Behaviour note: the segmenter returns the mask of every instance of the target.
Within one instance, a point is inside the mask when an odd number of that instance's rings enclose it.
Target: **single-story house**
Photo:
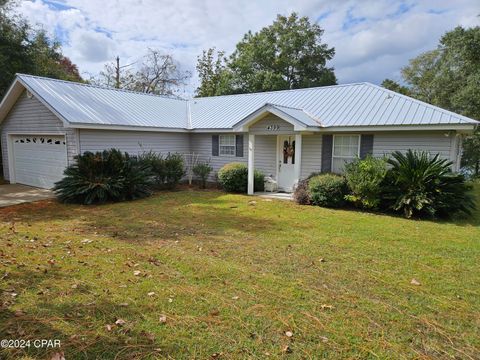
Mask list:
[[[253,194],[253,168],[258,169],[276,180],[280,189],[290,191],[299,180],[314,172],[341,172],[346,161],[369,154],[376,156],[387,155],[393,151],[424,150],[453,162],[453,170],[459,170],[462,138],[473,131],[478,122],[474,120],[368,83],[359,83],[291,90],[200,98],[186,100],[133,92],[34,76],[18,74],[0,105],[0,120],[4,178],[10,182],[48,188],[61,178],[65,167],[74,162],[74,156],[83,152],[117,148],[132,154],[151,150],[161,153],[177,152],[183,154],[196,153],[209,160],[215,172],[228,162],[248,163],[249,175],[248,193]]]

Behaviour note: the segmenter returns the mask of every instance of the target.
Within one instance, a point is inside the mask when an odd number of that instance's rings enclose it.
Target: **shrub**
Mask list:
[[[169,154],[164,158],[162,155],[152,151],[142,153],[138,156],[139,162],[140,162],[148,167],[153,175],[156,183],[159,187],[164,188],[173,189],[180,181],[185,174],[183,157],[179,154]]]
[[[311,200],[312,204],[320,206],[336,208],[343,206],[346,203],[344,198],[347,192],[347,188],[345,180],[343,177],[333,174],[323,174],[312,177],[308,182],[308,190],[311,196]]]
[[[426,152],[416,152],[409,149],[406,154],[399,152],[394,152],[388,162],[391,166],[386,178],[385,198],[389,203],[389,207],[396,211],[402,212],[405,217],[409,218],[413,216],[446,217],[459,213],[469,214],[476,207],[470,191],[472,187],[466,183],[463,175],[452,173],[451,168],[452,163],[444,159],[440,159],[438,154],[432,157]]]
[[[183,157],[179,154],[168,154],[164,161],[165,179],[164,183],[167,188],[172,189],[177,185],[185,174]]]
[[[307,205],[311,203],[311,196],[308,189],[308,180],[300,180],[295,189],[293,194],[293,198],[295,202],[301,205]]]
[[[76,157],[76,163],[68,167],[64,173],[64,178],[55,184],[54,190],[60,201],[67,203],[80,203],[85,204],[104,203],[110,201],[120,201],[141,198],[151,194],[151,173],[148,167],[141,163],[136,159],[131,157],[127,154],[115,149],[95,153],[87,152]]]
[[[206,162],[204,163],[199,163],[193,167],[193,172],[200,180],[201,184],[201,188],[206,188],[206,183],[209,176],[213,169],[210,165],[210,164]]]
[[[350,194],[346,195],[345,199],[355,204],[356,206],[369,209],[373,208],[377,208],[381,200],[382,184],[387,172],[386,160],[375,158],[371,156],[368,156],[364,159],[356,159],[352,162],[345,165],[345,177]]]
[[[224,190],[228,192],[243,193],[247,193],[248,183],[248,169],[246,165],[242,163],[234,163],[225,164],[219,171],[218,174],[218,179],[220,184]],[[264,176],[260,171],[255,170],[254,175],[254,191],[264,191]]]

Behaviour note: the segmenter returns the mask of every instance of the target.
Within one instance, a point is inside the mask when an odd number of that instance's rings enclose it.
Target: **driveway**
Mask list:
[[[0,185],[0,207],[4,207],[18,204],[32,202],[45,199],[53,198],[54,194],[51,190],[43,189],[36,188],[28,186],[16,184],[8,184],[4,185]]]

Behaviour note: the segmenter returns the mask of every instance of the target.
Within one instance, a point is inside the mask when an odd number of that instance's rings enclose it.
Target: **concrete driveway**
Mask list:
[[[51,190],[43,189],[36,188],[28,186],[16,184],[7,184],[3,185],[0,185],[0,207],[4,207],[18,204],[32,202],[45,199],[53,198],[55,195]]]

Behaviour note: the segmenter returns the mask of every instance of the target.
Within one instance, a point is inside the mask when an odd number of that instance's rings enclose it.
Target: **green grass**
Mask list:
[[[428,359],[475,359],[480,355],[480,214],[469,220],[453,222],[416,221],[383,215],[296,205],[289,202],[271,201],[213,191],[181,191],[160,193],[140,201],[101,206],[76,206],[47,201],[0,209],[0,339],[60,339],[67,359],[206,359],[210,358],[239,359],[289,358],[294,359],[340,358],[377,359],[407,358]],[[44,358],[59,350],[32,348],[0,351],[2,358]],[[113,325],[118,318],[126,321],[124,326]],[[413,278],[420,282],[420,286],[410,284]]]

